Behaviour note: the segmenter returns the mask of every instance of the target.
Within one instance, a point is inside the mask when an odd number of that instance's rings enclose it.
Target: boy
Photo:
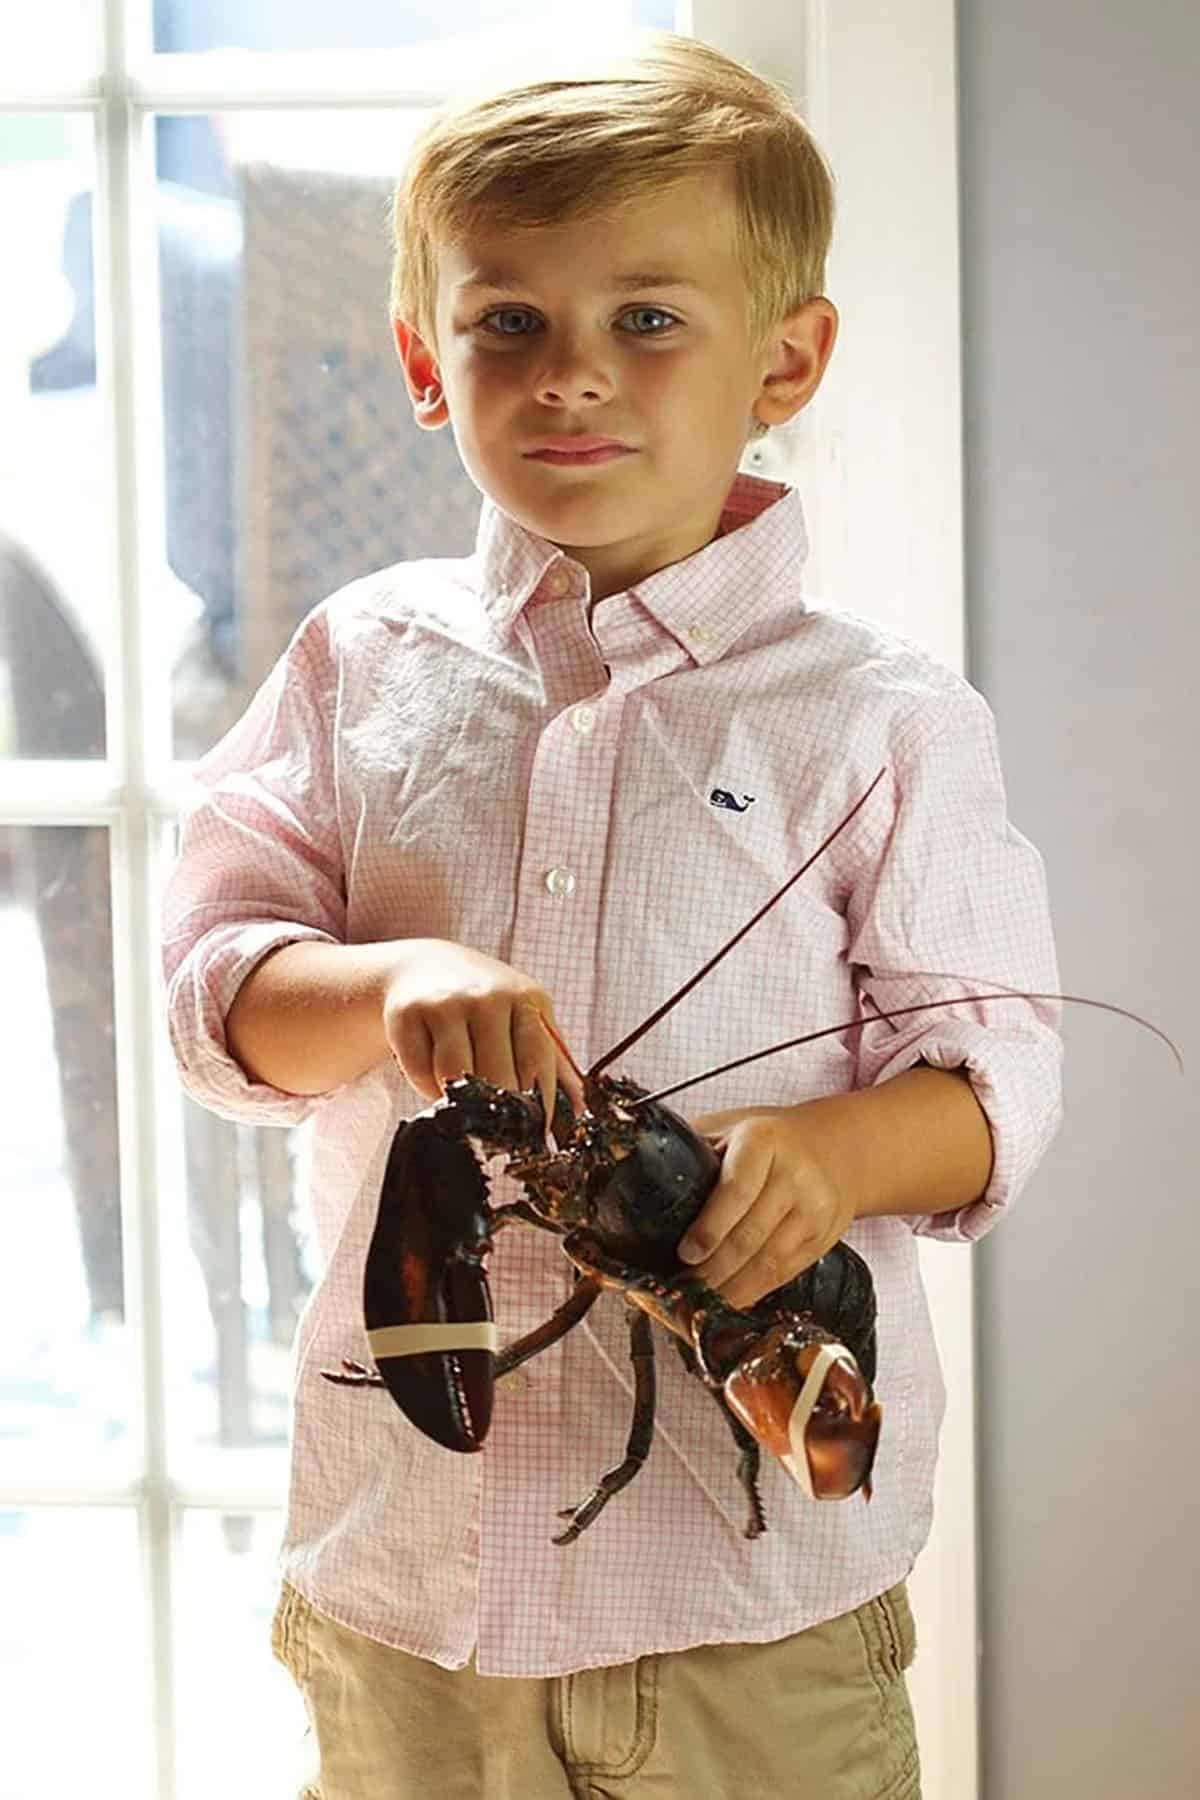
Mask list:
[[[1028,1176],[1057,1124],[1058,1048],[1051,1010],[1012,1000],[879,1022],[877,1012],[964,991],[924,971],[962,971],[1047,991],[1056,978],[1039,857],[1007,824],[989,711],[964,681],[860,620],[806,607],[798,585],[805,538],[795,491],[736,474],[747,438],[794,416],[818,390],[838,323],[821,287],[833,207],[828,172],[782,93],[692,40],[641,33],[626,56],[447,107],[415,146],[396,198],[395,336],[418,422],[450,426],[484,504],[473,558],[402,565],[353,585],[311,614],[243,720],[200,767],[208,797],[190,821],[166,908],[172,1039],[190,1092],[227,1115],[289,1125],[316,1110],[312,1195],[326,1271],[298,1332],[290,1506],[274,1646],[303,1689],[318,1740],[321,1800],[432,1794],[527,1800],[569,1795],[912,1800],[920,1786],[904,1673],[914,1642],[902,1583],[927,1534],[941,1385],[917,1268],[915,1234],[977,1238]],[[721,1178],[681,1252],[735,1304],[749,1305],[846,1236],[870,1262],[878,1296],[882,1434],[871,1503],[816,1504],[764,1457],[765,1537],[747,1542],[731,1442],[716,1406],[669,1354],[659,1356],[658,1428],[644,1471],[569,1550],[550,1546],[556,1508],[578,1501],[623,1449],[631,1391],[621,1307],[602,1301],[585,1324],[502,1386],[485,1454],[458,1457],[422,1439],[382,1394],[333,1388],[319,1370],[366,1354],[360,1279],[393,1130],[466,1069],[509,1088],[576,1084],[540,1020],[552,1022],[585,1065],[681,983],[821,842],[884,767],[880,788],[791,896],[631,1056],[627,1072],[650,1087],[859,1012],[876,1023],[703,1084],[684,1107],[726,1145]],[[489,1270],[502,1342],[543,1322],[568,1293],[571,1272],[554,1240],[517,1228],[498,1235]]]

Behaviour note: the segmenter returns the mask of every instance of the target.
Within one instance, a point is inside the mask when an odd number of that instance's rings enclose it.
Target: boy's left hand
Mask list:
[[[816,1118],[806,1119],[804,1106],[735,1108],[691,1120],[692,1128],[711,1139],[724,1154],[717,1185],[678,1248],[682,1261],[735,1307],[748,1308],[822,1257],[843,1235],[857,1214],[852,1199],[839,1185]]]

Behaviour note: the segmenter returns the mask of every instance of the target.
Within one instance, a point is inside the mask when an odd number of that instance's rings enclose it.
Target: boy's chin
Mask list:
[[[555,495],[530,494],[526,491],[505,493],[494,489],[491,494],[494,504],[529,531],[556,544],[568,543],[579,548],[599,548],[625,540],[638,533],[639,523],[632,515],[627,501],[619,505],[612,497],[583,492]]]

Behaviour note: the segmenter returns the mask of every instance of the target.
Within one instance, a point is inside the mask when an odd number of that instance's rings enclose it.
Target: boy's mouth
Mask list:
[[[636,453],[632,447],[614,439],[582,434],[575,434],[568,436],[547,438],[539,441],[523,454],[527,459],[543,461],[564,466],[589,466]]]

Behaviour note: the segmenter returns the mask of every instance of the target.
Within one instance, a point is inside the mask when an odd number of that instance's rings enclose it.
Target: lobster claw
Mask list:
[[[843,1345],[801,1323],[780,1323],[765,1333],[741,1359],[723,1383],[726,1402],[761,1444],[776,1455],[801,1488],[814,1500],[843,1499],[861,1489],[868,1500],[882,1414],[869,1383],[852,1353]]]
[[[364,1315],[373,1358],[385,1386],[408,1420],[430,1439],[457,1453],[481,1450],[491,1422],[496,1335],[483,1259],[491,1244],[487,1187],[476,1157],[456,1126],[453,1109],[440,1105],[399,1126],[390,1151],[364,1274]]]

